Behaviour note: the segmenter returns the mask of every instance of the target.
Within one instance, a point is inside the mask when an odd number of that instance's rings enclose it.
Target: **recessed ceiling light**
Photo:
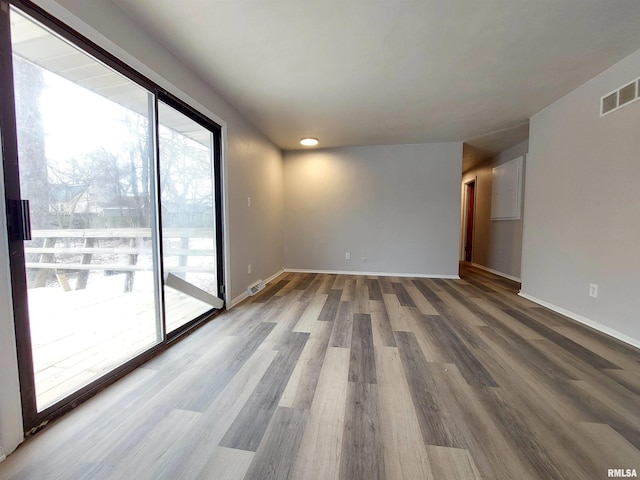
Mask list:
[[[308,137],[300,139],[300,143],[304,146],[313,146],[318,145],[319,142],[317,138]]]

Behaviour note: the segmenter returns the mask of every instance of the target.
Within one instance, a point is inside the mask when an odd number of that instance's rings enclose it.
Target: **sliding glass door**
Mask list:
[[[167,331],[172,332],[185,324],[219,306],[215,243],[216,236],[215,215],[216,190],[214,180],[215,138],[210,130],[163,101],[158,106],[160,167],[160,194],[162,209],[162,222],[164,285]]]
[[[85,45],[81,38],[63,38],[44,24],[12,7],[9,12],[1,11],[3,24],[10,25],[10,39],[1,40],[0,53],[11,52],[10,72],[3,66],[1,81],[3,162],[10,241],[12,278],[21,385],[27,430],[52,412],[100,387],[106,380],[140,362],[149,351],[166,345],[168,340],[223,307],[221,296],[220,128],[144,78],[140,78],[93,45],[87,44],[90,54],[75,44]]]
[[[160,314],[156,300],[158,292],[152,269],[156,240],[153,211],[150,207],[153,194],[151,108],[154,97],[146,90],[62,40],[20,13],[11,11],[14,84],[20,190],[22,197],[30,202],[31,240],[24,243],[28,306],[36,402],[40,411],[162,340]],[[112,94],[116,87],[122,94]]]

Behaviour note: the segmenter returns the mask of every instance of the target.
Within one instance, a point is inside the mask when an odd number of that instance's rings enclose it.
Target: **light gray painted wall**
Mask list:
[[[459,202],[459,184],[461,173],[462,143],[441,143],[432,144],[379,146],[284,152],[285,225],[285,267],[295,269],[398,273],[432,275],[458,275]],[[345,260],[345,251],[351,251],[351,260]],[[363,256],[367,258],[366,264],[360,260]]]
[[[530,145],[527,166],[527,187],[525,195],[525,222],[522,265],[523,293],[557,306],[632,338],[640,342],[640,256],[638,248],[640,236],[640,198],[638,191],[640,176],[640,101],[603,117],[599,117],[599,103],[602,96],[640,76],[640,49],[634,53],[531,118]],[[599,299],[589,298],[589,283],[599,284]]]
[[[281,152],[229,104],[198,77],[148,35],[110,2],[88,2],[84,0],[35,0],[37,4],[159,84],[223,126],[224,160],[226,187],[224,208],[225,212],[227,254],[226,265],[228,300],[238,297],[257,279],[267,278],[281,270],[283,263],[283,221],[282,208],[283,177]],[[20,411],[11,406],[18,391],[17,385],[13,383],[11,365],[15,360],[9,344],[13,336],[13,322],[11,313],[4,307],[0,313],[0,333],[2,341],[0,357],[3,363],[0,379],[0,433],[5,443],[5,454],[13,449],[15,435],[11,426],[17,421],[21,427]],[[9,284],[9,276],[0,263],[0,299],[5,306],[4,296]],[[247,266],[252,263],[253,275],[247,275]],[[247,207],[248,196],[252,197],[252,208]],[[1,248],[6,251],[6,245],[2,243]]]
[[[523,228],[523,217],[519,220],[511,220],[491,221],[492,180],[492,169],[498,166],[521,156],[525,157],[525,171],[526,169],[526,156],[528,149],[528,141],[524,141],[504,151],[480,165],[464,173],[462,178],[463,186],[462,194],[464,199],[464,184],[476,178],[476,208],[472,257],[472,262],[516,278],[520,278]]]
[[[228,162],[227,188],[228,210],[226,220],[228,231],[227,251],[230,257],[230,275],[227,283],[231,293],[226,297],[230,302],[245,293],[248,286],[260,279],[266,279],[281,271],[284,265],[283,254],[283,165],[281,152],[252,131],[246,131],[240,136],[240,128],[229,128],[227,156]],[[252,275],[247,274],[247,265],[252,264]],[[248,207],[247,197],[251,197],[251,207]]]

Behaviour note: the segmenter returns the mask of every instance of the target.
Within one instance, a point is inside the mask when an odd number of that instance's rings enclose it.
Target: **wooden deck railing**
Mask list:
[[[38,255],[38,261],[26,261],[26,269],[37,270],[32,282],[32,286],[41,287],[45,285],[47,277],[52,270],[55,274],[64,291],[71,290],[66,273],[78,272],[75,290],[86,289],[89,271],[126,272],[125,291],[131,291],[135,271],[149,271],[153,269],[152,264],[138,264],[138,255],[152,255],[151,240],[151,230],[147,228],[116,228],[112,229],[64,229],[32,230],[32,239],[43,239],[41,247],[25,246],[25,253],[28,259]],[[179,274],[189,272],[213,272],[213,267],[209,265],[188,265],[188,257],[214,257],[216,252],[212,249],[190,248],[191,240],[202,239],[211,239],[213,235],[212,229],[198,228],[172,228],[163,230],[163,240],[180,239],[180,246],[176,248],[163,248],[163,257],[178,257],[178,265],[172,265],[166,261],[164,265],[164,271]],[[123,262],[104,261],[104,258],[96,258],[97,255],[122,255],[127,259]],[[82,246],[77,245],[69,246],[69,242],[82,242]],[[109,243],[104,247],[99,243]],[[81,255],[80,259],[70,259]]]

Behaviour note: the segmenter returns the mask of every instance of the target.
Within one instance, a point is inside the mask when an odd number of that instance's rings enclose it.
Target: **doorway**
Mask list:
[[[464,246],[464,261],[468,262],[472,262],[473,254],[473,242],[475,213],[475,203],[476,198],[475,194],[476,182],[474,180],[465,184],[465,223]]]

